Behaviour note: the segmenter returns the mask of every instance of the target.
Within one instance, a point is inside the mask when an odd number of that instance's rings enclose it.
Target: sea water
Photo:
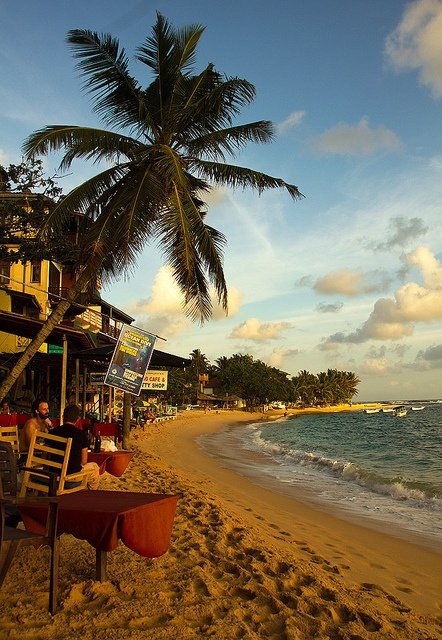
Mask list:
[[[361,411],[301,415],[237,426],[199,439],[199,443],[208,454],[216,457],[220,463],[248,477],[253,481],[294,497],[318,504],[343,517],[363,517],[366,523],[384,529],[390,524],[400,536],[417,538],[419,542],[442,548],[442,403],[427,403],[423,411],[412,411],[410,405],[406,417],[397,417],[390,413],[365,414]]]

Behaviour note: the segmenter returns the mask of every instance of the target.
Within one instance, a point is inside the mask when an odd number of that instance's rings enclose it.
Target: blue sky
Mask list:
[[[184,356],[197,347],[213,362],[219,356],[247,352],[294,375],[303,368],[315,373],[333,367],[355,371],[361,379],[361,400],[442,397],[442,241],[441,237],[442,169],[442,1],[354,0],[232,0],[95,1],[46,0],[42,2],[0,0],[2,79],[0,85],[0,164],[20,161],[22,142],[31,131],[49,124],[97,125],[64,38],[70,28],[85,28],[113,34],[130,54],[148,35],[158,9],[177,27],[196,22],[207,26],[199,48],[198,64],[201,68],[211,61],[220,72],[245,78],[256,86],[257,98],[238,120],[244,122],[267,118],[275,123],[277,135],[272,145],[247,147],[235,163],[265,171],[297,185],[306,198],[294,204],[285,192],[270,192],[260,197],[254,192],[213,192],[207,222],[226,234],[225,271],[229,288],[230,312],[228,319],[215,308],[213,319],[202,327],[189,322],[182,313],[180,296],[156,246],[147,247],[130,279],[108,286],[103,297],[136,317],[136,323],[168,339],[157,347]],[[61,182],[66,192],[91,174],[92,168],[81,164]],[[134,63],[132,70],[141,82],[150,82],[143,69]],[[56,172],[56,157],[44,159],[49,174]]]

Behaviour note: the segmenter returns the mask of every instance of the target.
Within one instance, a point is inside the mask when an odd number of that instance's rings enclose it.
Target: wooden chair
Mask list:
[[[0,441],[0,497],[11,497],[15,498],[17,494],[17,463],[15,454],[10,443],[6,442]]]
[[[10,443],[0,441],[0,498],[16,498],[18,487],[18,474],[17,459]],[[40,469],[38,473],[48,487],[48,495],[53,498],[56,494],[58,482],[57,474],[52,472]],[[21,520],[21,516],[16,506],[7,505],[6,510],[7,516],[6,525],[16,527]],[[28,470],[25,466],[22,470]]]
[[[58,483],[56,491],[56,496],[86,489],[89,475],[86,471],[82,471],[67,475],[67,469],[72,442],[72,438],[66,438],[42,432],[36,431],[32,436],[20,491],[20,497],[24,497],[31,490],[48,495],[49,483],[41,474],[41,470],[48,472],[56,473],[58,477]]]
[[[18,457],[19,453],[19,446],[18,425],[12,425],[10,426],[0,426],[0,441],[6,442],[10,443],[14,452]]]
[[[16,497],[18,488],[18,472],[17,459],[10,443],[0,441],[0,497]],[[41,469],[37,471],[23,466],[20,470],[24,471],[28,470],[45,478],[48,486],[47,492],[49,496],[54,497],[56,494],[58,483],[58,477],[56,473],[46,470]]]
[[[42,498],[0,498],[0,587],[1,587],[18,549],[23,546],[36,545],[47,545],[51,548],[50,571],[49,608],[51,615],[55,613],[57,606],[58,580],[59,548],[59,541],[57,537],[58,499],[53,497],[46,497]],[[34,533],[6,525],[6,506],[11,505],[24,505],[31,504],[37,500],[48,503],[48,515],[46,523],[46,530],[43,535]]]
[[[0,587],[1,587],[17,551],[21,546],[34,545],[49,545],[51,549],[50,572],[49,613],[54,614],[57,606],[59,547],[59,543],[56,535],[58,512],[58,499],[53,497],[39,498],[49,504],[45,535],[37,534],[15,528],[21,519],[18,507],[22,504],[29,504],[30,498],[21,499],[16,497],[17,487],[17,474],[16,457],[9,442],[0,442]],[[55,482],[50,482],[49,490],[54,492],[56,487]],[[47,474],[53,476],[53,481],[57,478],[52,474]]]

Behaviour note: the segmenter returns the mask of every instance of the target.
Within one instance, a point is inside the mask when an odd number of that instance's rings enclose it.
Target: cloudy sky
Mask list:
[[[116,283],[104,291],[104,298],[135,316],[136,323],[168,339],[157,347],[184,356],[197,347],[213,362],[219,356],[247,352],[294,375],[303,368],[315,373],[333,367],[355,371],[361,379],[360,399],[442,398],[442,0],[370,0],[225,0],[219,3],[212,0],[93,0],[0,1],[2,80],[0,84],[0,163],[20,162],[22,142],[30,132],[47,124],[96,124],[64,39],[69,28],[86,28],[115,35],[130,53],[146,39],[158,9],[177,26],[198,22],[206,26],[199,52],[200,68],[211,61],[220,72],[246,78],[257,87],[257,99],[241,116],[242,123],[265,118],[275,122],[276,137],[272,145],[250,147],[236,159],[237,164],[265,171],[297,185],[306,198],[296,204],[282,191],[259,196],[252,192],[217,191],[211,194],[207,222],[226,234],[225,271],[229,288],[229,315],[227,319],[216,305],[212,320],[202,327],[189,322],[182,312],[180,295],[156,246],[147,247],[130,279]],[[80,165],[62,181],[65,192],[90,175],[90,168]],[[49,174],[57,170],[55,157],[45,160]],[[146,83],[140,67],[132,71]]]

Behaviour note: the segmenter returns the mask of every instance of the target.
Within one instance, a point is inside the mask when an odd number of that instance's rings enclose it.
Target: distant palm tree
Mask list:
[[[95,111],[113,131],[70,125],[51,125],[33,133],[23,145],[27,157],[61,151],[65,153],[59,168],[66,171],[76,158],[108,163],[105,169],[70,192],[48,217],[46,229],[57,229],[72,211],[79,211],[93,221],[82,242],[83,253],[82,272],[66,298],[53,313],[0,389],[0,398],[4,395],[17,377],[81,291],[94,279],[105,263],[107,275],[127,273],[148,241],[157,240],[185,297],[186,310],[193,319],[207,320],[211,313],[209,283],[213,284],[223,308],[227,310],[227,290],[222,263],[223,234],[204,223],[207,207],[203,199],[215,186],[252,187],[260,193],[267,189],[284,188],[294,200],[303,197],[297,187],[264,173],[226,163],[226,157],[232,157],[250,142],[265,143],[273,138],[273,126],[266,120],[241,125],[233,123],[242,107],[252,102],[255,95],[255,86],[243,79],[222,76],[210,63],[201,73],[194,73],[196,48],[204,29],[198,24],[175,30],[162,15],[158,14],[151,33],[134,57],[154,75],[150,84],[143,86],[130,74],[127,55],[115,38],[86,30],[71,30],[67,39],[73,50],[87,90],[93,97]]]

